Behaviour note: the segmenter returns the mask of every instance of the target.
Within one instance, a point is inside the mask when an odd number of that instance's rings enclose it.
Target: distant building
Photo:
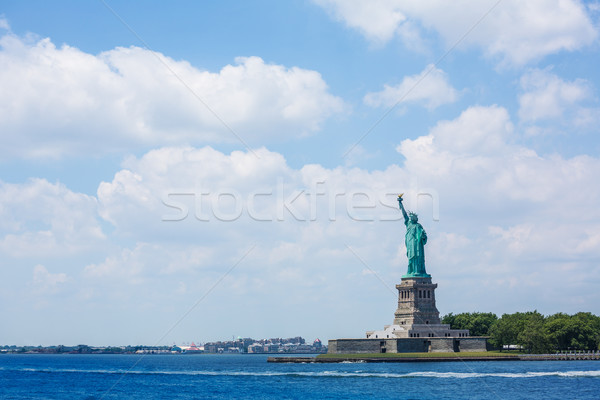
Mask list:
[[[239,337],[235,340],[230,341],[205,343],[203,347],[205,353],[248,353],[252,354],[261,353],[321,353],[326,351],[326,347],[322,345],[318,338],[312,345],[307,344],[304,338],[298,336],[291,338],[275,338],[254,340],[250,338],[243,338]]]
[[[258,343],[256,343],[249,345],[247,348],[248,353],[264,353],[264,347],[262,344]]]
[[[203,346],[198,346],[193,342],[188,346],[181,346],[181,352],[184,353],[190,354],[199,353],[204,353],[205,350]]]

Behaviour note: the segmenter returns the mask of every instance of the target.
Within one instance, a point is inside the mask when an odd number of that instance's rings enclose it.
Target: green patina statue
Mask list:
[[[425,264],[424,246],[427,241],[427,236],[423,227],[418,222],[418,218],[417,214],[410,212],[408,215],[404,208],[403,203],[402,194],[398,196],[399,206],[403,214],[406,227],[405,244],[406,244],[408,261],[408,269],[406,274],[402,276],[403,278],[414,277],[432,277],[426,273]]]

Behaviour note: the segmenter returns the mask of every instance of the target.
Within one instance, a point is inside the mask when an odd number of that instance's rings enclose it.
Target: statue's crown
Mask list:
[[[417,214],[413,212],[409,212],[408,214],[411,219],[414,215],[415,218],[418,218],[418,215]]]

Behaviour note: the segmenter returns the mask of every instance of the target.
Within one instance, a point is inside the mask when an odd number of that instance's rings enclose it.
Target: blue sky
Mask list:
[[[88,344],[103,345],[201,342],[231,337],[359,337],[392,321],[396,298],[394,286],[406,269],[403,225],[393,197],[404,192],[407,208],[418,212],[430,239],[426,248],[427,268],[439,285],[437,301],[441,313],[472,311],[512,312],[536,309],[543,313],[590,311],[599,314],[600,252],[600,155],[599,2],[557,2],[479,1],[442,2],[317,0],[281,2],[91,2],[57,1],[0,2],[0,318],[0,344]]]

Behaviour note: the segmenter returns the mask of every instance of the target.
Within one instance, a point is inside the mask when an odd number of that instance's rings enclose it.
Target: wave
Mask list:
[[[3,367],[0,371],[43,373],[68,373],[91,374],[114,374],[121,375],[125,374],[138,375],[170,375],[193,376],[233,376],[270,377],[274,376],[285,377],[319,377],[342,378],[421,378],[454,379],[495,378],[532,378],[547,377],[582,378],[600,378],[600,370],[578,371],[558,371],[513,373],[507,372],[482,373],[470,372],[426,372],[394,373],[363,371],[348,372],[344,371],[320,371],[316,372],[296,371],[221,371],[199,370],[186,371],[166,370],[134,370],[116,369],[112,370],[102,369],[69,369],[47,368],[9,368]]]
[[[447,373],[439,372],[420,372],[410,373],[406,375],[416,377],[448,378],[466,379],[471,378],[497,377],[502,378],[531,378],[557,376],[558,377],[600,377],[600,371],[590,370],[592,371],[558,371],[536,372],[510,373],[506,372],[486,373],[465,373],[445,372]]]

